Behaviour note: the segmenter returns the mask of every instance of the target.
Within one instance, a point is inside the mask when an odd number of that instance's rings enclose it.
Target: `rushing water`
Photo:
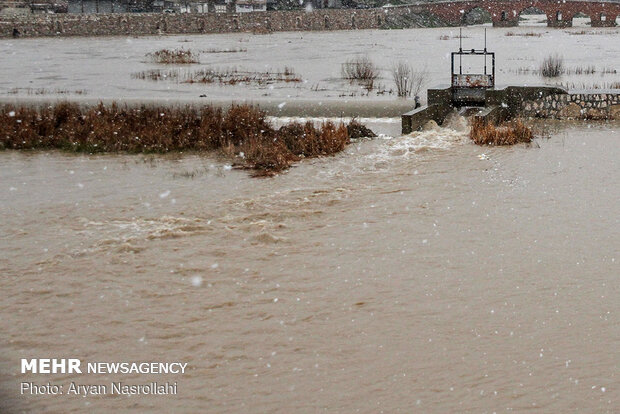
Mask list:
[[[454,116],[447,125],[400,137],[398,118],[361,119],[382,136],[356,142],[335,157],[307,160],[275,178],[255,179],[214,155],[71,155],[55,152],[0,152],[0,412],[102,412],[317,413],[585,412],[614,413],[620,408],[619,354],[620,170],[620,123],[538,123],[545,132],[533,145],[504,148],[477,147],[468,141],[464,120]],[[393,59],[404,58],[429,68],[429,85],[446,81],[447,56],[457,41],[438,38],[454,29],[280,34],[78,39],[1,40],[0,91],[5,97],[36,94],[36,89],[86,91],[86,97],[183,97],[205,92],[211,97],[338,99],[342,88],[354,88],[337,80],[342,59],[366,51],[386,69]],[[620,68],[618,29],[554,29],[542,28],[489,29],[489,46],[498,52],[498,81],[503,84],[539,82],[537,75],[515,71],[522,66],[534,68],[551,50],[563,53],[568,67]],[[201,55],[204,64],[246,66],[253,69],[293,65],[307,81],[270,89],[157,83],[131,80],[130,73],[155,66],[144,62],[144,54],[161,47],[246,48],[246,52]],[[185,375],[21,375],[19,358],[79,358],[85,361],[184,361],[189,367]],[[178,396],[19,396],[19,382],[100,384],[115,380],[137,383],[177,381]],[[617,80],[616,74],[565,76],[564,82],[605,82]],[[539,32],[541,36],[505,36],[507,32]],[[481,29],[468,31],[473,47]],[[275,124],[292,120],[272,117]]]
[[[488,148],[472,145],[457,118],[450,129],[432,129],[409,136],[358,141],[339,156],[302,162],[287,173],[268,179],[253,179],[216,158],[192,155],[148,156],[75,156],[52,152],[0,152],[1,206],[1,385],[5,410],[31,409],[37,412],[106,412],[117,409],[139,412],[527,412],[615,412],[620,404],[618,375],[620,227],[618,221],[620,136],[618,124],[550,124],[550,135],[531,146]],[[16,396],[19,381],[41,381],[41,375],[19,375],[19,357],[77,357],[87,361],[186,361],[190,368],[185,375],[165,377],[180,384],[177,396],[136,397]],[[163,378],[155,375],[88,375],[87,384],[119,380],[142,383]],[[83,374],[46,376],[55,383],[86,382]]]

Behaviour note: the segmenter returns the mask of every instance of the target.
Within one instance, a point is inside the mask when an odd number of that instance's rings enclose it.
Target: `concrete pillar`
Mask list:
[[[605,14],[605,20],[601,20],[601,14],[595,14],[597,15],[591,17],[591,27],[612,27],[616,26],[616,20],[617,16],[615,15],[610,15],[606,13]]]
[[[572,20],[573,16],[566,12],[566,13],[560,10],[557,10],[547,14],[547,23],[548,27],[564,28],[565,27],[572,27]]]
[[[548,17],[547,23],[548,27],[562,28],[571,27],[572,27],[572,19],[570,20],[565,20],[549,19]]]

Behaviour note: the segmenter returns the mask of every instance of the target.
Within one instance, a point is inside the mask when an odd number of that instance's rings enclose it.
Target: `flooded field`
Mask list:
[[[618,340],[620,237],[618,205],[620,198],[620,122],[536,122],[535,127],[545,132],[533,144],[502,148],[473,146],[463,118],[453,117],[446,127],[400,136],[400,118],[362,119],[381,136],[355,142],[337,156],[303,161],[284,174],[271,178],[255,179],[214,155],[70,155],[58,152],[0,152],[0,412],[131,412],[288,413],[617,412],[620,402]],[[387,68],[392,59],[404,58],[428,68],[432,83],[447,80],[446,56],[457,40],[438,40],[451,28],[398,31],[164,37],[160,38],[30,39],[0,42],[2,54],[13,56],[0,64],[2,97],[15,96],[14,88],[86,90],[86,97],[184,97],[204,92],[217,99],[252,97],[339,99],[336,91],[312,91],[314,82],[335,88],[342,58],[365,51]],[[535,75],[514,72],[515,67],[535,65],[553,49],[563,54],[568,66],[620,67],[618,29],[555,30],[532,27],[489,30],[489,45],[498,52],[499,78],[502,83],[539,81]],[[246,52],[201,55],[204,63],[258,67],[293,65],[305,79],[300,86],[269,89],[196,85],[131,80],[131,72],[152,67],[143,56],[159,47],[197,48],[247,48]],[[20,359],[45,357],[105,361],[183,361],[189,365],[184,375],[21,375]],[[18,395],[21,381],[44,383],[178,382],[177,396],[56,396]],[[618,75],[571,75],[568,81],[613,81]],[[540,38],[504,35],[539,30]],[[473,48],[480,30],[469,28]],[[271,118],[276,125],[295,119]]]
[[[401,60],[409,62],[415,69],[428,71],[424,87],[432,87],[449,83],[450,53],[458,48],[458,28],[434,28],[428,29],[374,31],[370,30],[331,32],[289,32],[266,35],[237,34],[149,37],[72,38],[0,40],[0,52],[5,58],[0,66],[0,97],[45,97],[54,96],[84,99],[115,98],[176,98],[223,101],[228,102],[232,99],[275,100],[281,103],[297,99],[324,100],[361,100],[386,101],[396,99],[390,69],[394,63]],[[577,19],[575,28],[555,29],[540,25],[511,28],[487,28],[488,48],[497,53],[497,86],[513,84],[564,84],[572,88],[606,87],[619,80],[620,60],[619,28],[602,28],[578,27],[582,22]],[[181,83],[186,76],[201,70],[229,71],[234,69],[248,73],[281,72],[290,68],[302,82],[277,82],[228,85],[193,83]],[[370,93],[361,86],[341,79],[341,67],[344,62],[360,54],[369,56],[380,68],[380,75]],[[562,56],[568,70],[594,66],[596,74],[571,74],[548,81],[535,72],[544,58],[555,53]],[[146,55],[162,48],[174,49],[183,48],[199,54],[200,64],[184,65],[159,65],[150,62]],[[463,48],[483,48],[484,28],[477,26],[464,29]],[[132,78],[138,73],[159,69],[169,77],[159,81]],[[167,81],[171,74],[178,77]]]

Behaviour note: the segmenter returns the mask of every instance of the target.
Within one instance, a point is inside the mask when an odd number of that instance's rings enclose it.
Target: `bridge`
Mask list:
[[[620,13],[620,1],[574,0],[466,0],[464,1],[452,1],[424,2],[395,6],[386,7],[372,10],[375,14],[382,9],[386,16],[393,16],[422,13],[435,17],[447,25],[456,26],[465,24],[467,16],[474,10],[479,10],[490,14],[493,26],[504,27],[518,26],[520,16],[524,11],[533,10],[544,13],[547,18],[547,25],[551,27],[571,27],[573,18],[578,14],[583,14],[590,17],[592,27],[607,27],[616,26],[616,20]],[[234,13],[236,6],[236,0],[232,0],[227,3],[227,13]],[[368,10],[347,9],[350,13],[364,16],[371,11]],[[215,0],[207,0],[209,13],[215,13]],[[378,21],[381,21],[381,17],[377,16]]]
[[[447,24],[458,26],[464,24],[466,16],[474,10],[479,9],[490,14],[493,26],[508,27],[518,25],[520,15],[526,10],[540,10],[547,16],[547,25],[551,27],[571,27],[573,18],[580,13],[589,16],[593,27],[607,27],[616,25],[616,20],[620,13],[620,2],[610,1],[564,0],[518,0],[514,1],[502,0],[472,0],[470,1],[445,1],[430,3],[420,3],[409,6],[398,6],[410,8],[414,12],[426,12],[435,15]]]
[[[477,0],[429,2],[369,9],[316,9],[312,12],[300,10],[236,13],[234,0],[228,3],[228,13],[215,13],[213,0],[207,0],[210,4],[209,13],[92,13],[88,14],[72,13],[53,14],[47,13],[30,13],[18,16],[0,15],[0,38],[15,36],[98,36],[121,35],[184,34],[245,32],[264,33],[284,31],[317,31],[400,28],[443,25],[454,26],[466,25],[471,16],[487,13],[494,25],[500,27],[517,26],[521,15],[535,11],[546,15],[547,25],[551,27],[571,27],[575,16],[589,16],[592,27],[615,26],[620,15],[620,1],[552,0]],[[44,0],[54,3],[60,0]]]

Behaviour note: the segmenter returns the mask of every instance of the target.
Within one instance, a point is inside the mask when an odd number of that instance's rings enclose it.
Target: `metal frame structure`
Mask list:
[[[479,102],[484,95],[484,90],[495,87],[495,53],[487,51],[486,38],[486,28],[485,31],[485,41],[484,49],[479,49],[463,50],[462,45],[462,29],[459,36],[459,51],[451,53],[451,85],[453,92],[453,101],[458,104],[475,104]],[[463,74],[462,61],[463,56],[484,56],[484,66],[483,73],[469,73]],[[488,68],[487,64],[489,55],[491,62],[491,74],[487,73]],[[455,72],[455,58],[458,58],[459,62],[458,73]]]

